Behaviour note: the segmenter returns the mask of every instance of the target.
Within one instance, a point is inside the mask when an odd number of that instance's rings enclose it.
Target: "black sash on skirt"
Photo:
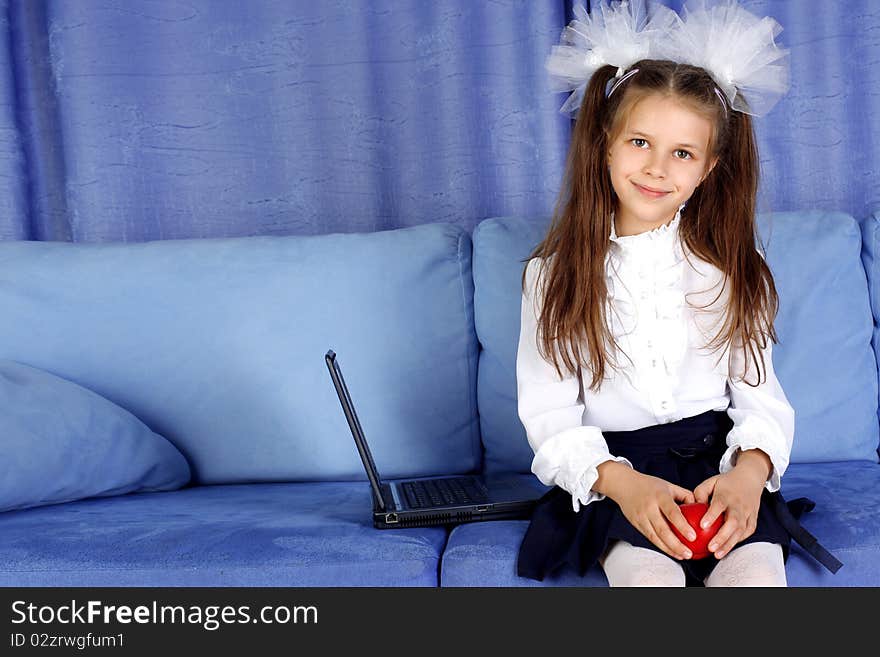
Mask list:
[[[519,551],[517,566],[518,575],[539,580],[565,566],[571,567],[583,577],[614,540],[624,540],[634,545],[662,552],[628,521],[616,503],[608,497],[581,507],[577,513],[573,512],[571,494],[557,486],[548,491],[537,503]],[[692,491],[706,479],[719,473],[718,466],[726,448],[726,437],[733,425],[726,411],[708,411],[702,414],[667,424],[662,424],[631,431],[603,432],[611,454],[627,458],[638,472],[658,477]],[[779,492],[771,493],[764,489],[755,532],[737,545],[755,542],[780,543],[787,561],[792,538],[831,572],[836,572],[843,565],[799,524],[801,513],[812,510],[816,504],[805,497],[786,502]],[[688,586],[700,586],[718,562],[714,555],[702,559],[677,561],[684,567]]]

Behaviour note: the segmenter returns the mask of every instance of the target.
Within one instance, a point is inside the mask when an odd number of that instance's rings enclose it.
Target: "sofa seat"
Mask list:
[[[0,514],[0,586],[437,586],[439,559],[448,533],[442,528],[379,530],[371,526],[370,497],[367,482],[274,483],[188,487],[174,492],[145,493],[86,500]]]
[[[784,477],[782,493],[788,500],[804,496],[816,501],[816,508],[802,517],[802,524],[845,564],[836,574],[829,573],[794,543],[786,568],[789,586],[880,586],[880,464],[864,461],[792,464]],[[515,572],[516,554],[527,527],[528,521],[499,521],[459,525],[451,532],[442,560],[440,585],[450,587],[473,586],[607,586],[607,580],[599,567],[594,567],[582,578],[572,571],[559,572],[541,582],[518,577]]]

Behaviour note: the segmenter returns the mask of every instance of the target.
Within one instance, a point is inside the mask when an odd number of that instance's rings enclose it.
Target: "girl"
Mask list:
[[[538,504],[518,554],[518,574],[538,580],[566,564],[582,574],[595,563],[602,565],[610,585],[786,585],[784,564],[792,537],[812,547],[812,554],[834,572],[841,565],[799,526],[795,517],[813,503],[802,498],[787,505],[778,492],[792,447],[795,415],[775,375],[772,362],[777,295],[771,272],[756,249],[755,202],[758,180],[758,157],[748,101],[737,89],[722,91],[706,68],[681,61],[643,57],[626,66],[599,65],[583,90],[562,191],[549,232],[530,256],[523,274],[522,322],[517,358],[518,410],[535,455],[531,469],[543,483],[554,486]],[[694,532],[679,509],[680,503],[708,502],[704,527],[723,515],[722,526],[710,543],[711,557],[696,560],[671,528],[692,540]],[[644,47],[646,33],[674,48],[676,33],[657,24],[673,25],[669,14],[656,14],[648,29],[630,31],[633,42]],[[627,5],[606,12],[602,5],[606,34]],[[729,1],[726,19],[752,17]],[[692,12],[692,25],[708,17]],[[686,23],[675,26],[689,41]]]

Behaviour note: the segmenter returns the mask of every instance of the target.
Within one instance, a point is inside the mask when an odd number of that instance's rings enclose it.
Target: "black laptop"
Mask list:
[[[381,528],[416,527],[499,519],[517,519],[528,518],[535,503],[547,490],[534,476],[512,474],[438,476],[398,481],[383,481],[378,473],[334,352],[330,349],[324,357],[366,472],[372,492],[374,527]]]

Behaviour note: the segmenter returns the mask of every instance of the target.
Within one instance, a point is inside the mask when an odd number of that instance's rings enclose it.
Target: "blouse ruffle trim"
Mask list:
[[[606,259],[606,285],[608,292],[606,311],[612,336],[626,355],[620,354],[618,361],[625,375],[631,378],[632,383],[642,389],[652,389],[657,381],[632,381],[632,368],[626,356],[633,360],[639,372],[655,373],[668,383],[664,387],[675,389],[679,380],[679,369],[688,349],[688,331],[684,309],[686,301],[683,286],[683,269],[685,258],[679,237],[680,209],[671,221],[655,229],[637,235],[617,237],[612,216],[610,240],[613,244]],[[664,411],[672,414],[675,409],[667,407]],[[658,360],[662,360],[662,369]]]

